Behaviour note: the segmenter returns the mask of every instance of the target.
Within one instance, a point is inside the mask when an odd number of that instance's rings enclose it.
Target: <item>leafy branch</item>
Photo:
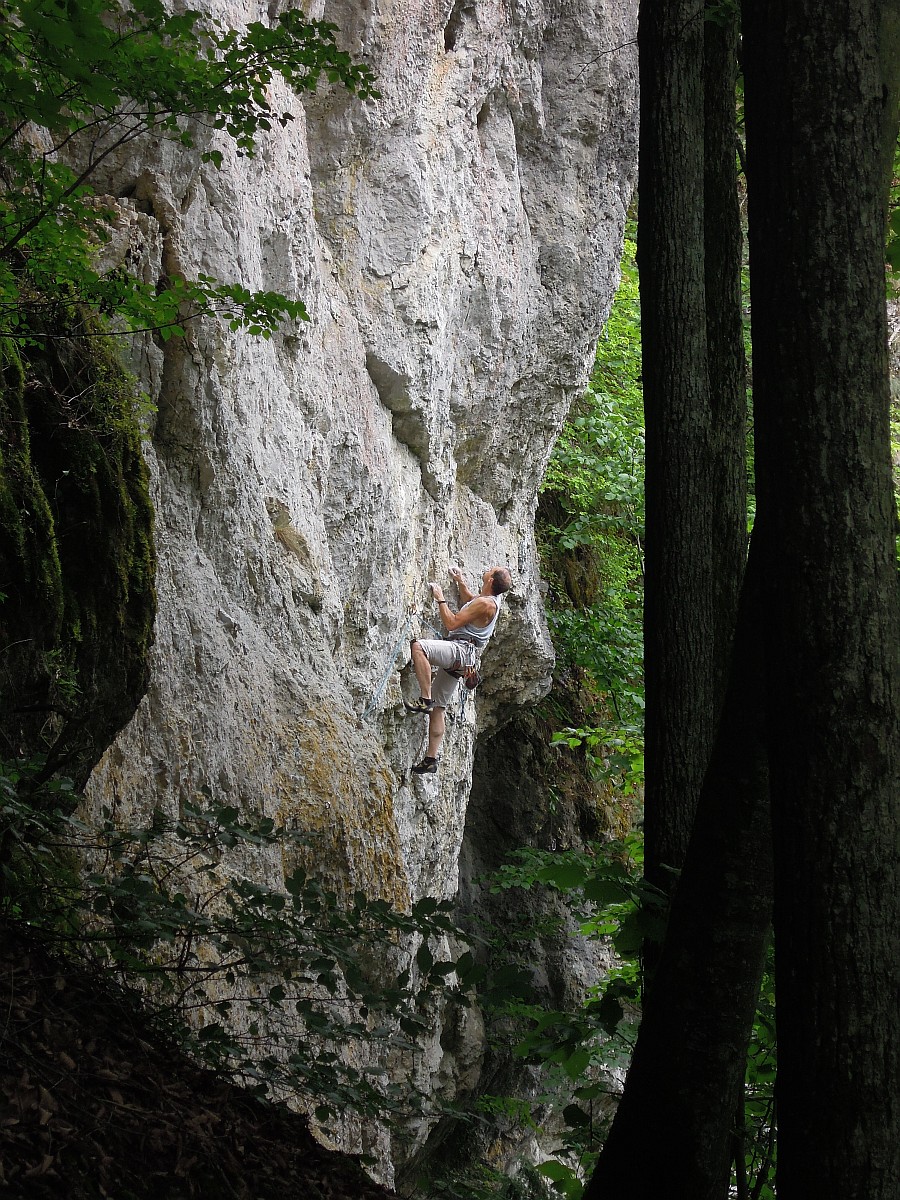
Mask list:
[[[294,114],[275,107],[272,83],[278,75],[296,93],[314,91],[323,80],[340,85],[363,100],[377,97],[372,70],[337,47],[333,23],[309,20],[298,9],[282,13],[271,27],[254,21],[239,31],[194,10],[172,15],[156,0],[137,0],[127,6],[117,0],[17,0],[0,4],[0,119],[7,127],[0,141],[0,331],[27,340],[28,319],[19,312],[82,303],[118,317],[133,330],[159,329],[166,338],[184,333],[184,321],[213,313],[254,334],[270,336],[283,320],[308,319],[302,302],[211,280],[166,281],[152,290],[122,270],[106,276],[96,268],[97,249],[108,237],[109,214],[93,199],[89,184],[103,162],[123,146],[149,133],[169,137],[187,149],[195,147],[197,130],[221,130],[233,141],[239,155],[253,156],[259,134],[294,120]],[[206,148],[199,157],[217,169],[222,165],[222,151]],[[63,150],[75,167],[61,160]]]
[[[523,847],[490,878],[493,893],[544,889],[564,899],[566,915],[557,917],[557,932],[609,944],[618,961],[601,982],[587,989],[580,1005],[564,1010],[534,1002],[534,996],[494,980],[488,999],[495,1016],[504,1019],[513,1054],[540,1071],[544,1082],[532,1107],[535,1121],[542,1107],[562,1116],[563,1132],[554,1127],[559,1149],[537,1169],[558,1194],[574,1199],[581,1196],[583,1182],[598,1151],[611,1110],[609,1098],[619,1095],[621,1074],[632,1052],[638,1019],[641,988],[640,950],[646,937],[660,938],[665,919],[665,897],[642,879],[643,848],[640,837],[631,835],[623,841],[592,845],[585,851],[546,851]],[[537,928],[526,922],[515,934],[504,929],[506,947],[518,940],[526,947],[549,932],[545,922]],[[522,912],[533,911],[534,901],[521,904]]]
[[[305,837],[266,818],[243,819],[235,808],[212,804],[189,808],[174,822],[157,812],[145,828],[119,828],[107,813],[99,828],[91,828],[76,815],[78,797],[66,780],[39,782],[41,763],[4,764],[0,779],[0,920],[24,924],[59,953],[83,959],[121,985],[139,991],[157,1020],[203,1063],[233,1078],[253,1081],[254,1091],[278,1097],[288,1091],[306,1096],[321,1121],[330,1121],[345,1107],[371,1115],[420,1107],[424,1101],[407,1082],[389,1081],[379,1059],[385,1049],[414,1061],[430,1025],[429,1004],[469,1004],[469,993],[481,974],[451,918],[449,904],[426,896],[405,912],[359,891],[344,900],[297,865],[278,886],[226,870],[224,856],[237,848],[256,853],[261,866],[268,850],[297,854],[308,848]],[[433,948],[451,943],[464,947],[455,958],[441,958]],[[345,1051],[352,1043],[356,1066]]]

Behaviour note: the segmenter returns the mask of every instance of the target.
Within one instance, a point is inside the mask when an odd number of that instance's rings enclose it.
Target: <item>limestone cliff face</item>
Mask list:
[[[635,160],[636,69],[633,46],[636,0],[446,0],[336,0],[312,11],[339,26],[347,49],[366,55],[377,71],[382,100],[367,104],[329,89],[302,103],[284,91],[277,103],[297,119],[266,137],[254,159],[239,158],[223,138],[220,172],[161,143],[115,164],[105,186],[120,199],[121,221],[110,254],[143,261],[145,271],[202,272],[303,298],[312,320],[265,342],[204,320],[182,341],[144,345],[135,356],[157,409],[147,450],[157,511],[159,612],[148,696],[92,777],[91,797],[110,806],[174,809],[205,787],[221,800],[320,832],[318,867],[340,883],[393,897],[453,895],[476,736],[512,705],[535,700],[547,687],[553,656],[543,620],[532,527],[535,495],[554,436],[584,380],[612,293]],[[420,780],[407,772],[422,750],[424,719],[403,717],[401,687],[413,695],[407,642],[436,620],[426,583],[460,563],[473,581],[491,562],[509,563],[515,584],[485,663],[487,682],[449,724],[440,774]],[[215,5],[231,23],[271,17],[279,5],[248,2]]]

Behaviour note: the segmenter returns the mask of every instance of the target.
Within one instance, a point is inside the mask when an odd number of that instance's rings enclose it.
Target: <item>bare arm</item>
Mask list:
[[[481,626],[486,626],[494,615],[495,607],[489,598],[480,595],[473,597],[473,601],[457,613],[452,612],[443,595],[443,591],[438,584],[431,583],[431,589],[435,599],[438,603],[438,609],[443,625],[448,632],[454,631],[471,622]]]

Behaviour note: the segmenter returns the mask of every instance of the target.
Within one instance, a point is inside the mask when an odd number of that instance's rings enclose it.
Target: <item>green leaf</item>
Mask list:
[[[544,883],[548,883],[563,891],[569,891],[584,885],[586,874],[584,866],[580,864],[561,862],[541,868],[536,875],[537,879]]]
[[[584,892],[585,898],[599,905],[619,904],[627,901],[630,897],[629,891],[623,883],[616,880],[597,876],[592,879],[588,879],[584,886]]]
[[[569,1104],[562,1110],[562,1117],[567,1124],[574,1127],[585,1127],[590,1126],[591,1122],[590,1115],[577,1104]]]
[[[565,1059],[562,1063],[563,1069],[570,1079],[577,1080],[583,1075],[590,1063],[591,1057],[590,1049],[580,1048]]]
[[[557,1182],[568,1182],[577,1177],[571,1168],[555,1160],[547,1160],[537,1167],[538,1172],[550,1180]]]

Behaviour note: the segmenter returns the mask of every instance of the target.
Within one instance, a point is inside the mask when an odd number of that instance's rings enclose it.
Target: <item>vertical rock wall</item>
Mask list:
[[[145,272],[202,272],[304,299],[312,320],[265,342],[204,319],[181,341],[144,344],[134,355],[156,407],[147,450],[157,514],[159,610],[149,695],[93,775],[90,797],[128,816],[157,804],[172,812],[203,789],[225,802],[318,832],[317,868],[340,884],[395,898],[453,895],[476,736],[508,705],[531,702],[546,689],[553,658],[542,616],[532,525],[535,495],[554,436],[587,374],[596,338],[612,297],[636,154],[635,0],[335,0],[312,10],[340,27],[342,43],[374,64],[383,99],[367,104],[327,87],[302,103],[277,84],[277,106],[296,118],[264,138],[254,159],[239,158],[225,138],[211,143],[225,155],[221,171],[164,143],[141,147],[110,170],[105,187],[119,199],[121,218],[112,253],[143,262]],[[407,643],[435,620],[427,584],[458,562],[475,578],[493,562],[509,562],[515,585],[485,664],[487,679],[477,698],[452,714],[439,775],[410,779],[408,769],[422,751],[424,719],[403,717],[401,687],[411,694]],[[216,14],[235,24],[273,17],[280,4],[217,3]]]

